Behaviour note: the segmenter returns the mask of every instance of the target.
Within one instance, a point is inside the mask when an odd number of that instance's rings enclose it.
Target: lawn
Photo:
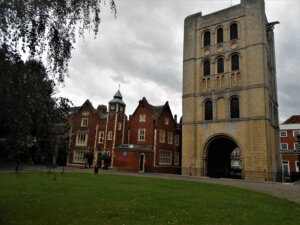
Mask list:
[[[270,224],[300,224],[300,206],[295,203],[260,193],[245,190],[231,187],[201,183],[182,181],[137,177],[72,173],[59,174],[35,173],[10,174],[6,173],[0,173],[0,224],[6,225],[15,224],[23,225],[32,224],[42,225],[69,224],[87,225],[102,224],[124,224],[128,225],[161,224],[165,225],[172,224],[214,224],[219,225],[223,224],[232,225],[261,224],[265,225]]]

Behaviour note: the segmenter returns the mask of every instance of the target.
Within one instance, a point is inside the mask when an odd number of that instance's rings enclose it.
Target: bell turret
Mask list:
[[[121,93],[119,89],[115,94],[113,99],[110,101],[109,102],[109,112],[111,112],[124,113],[125,111],[125,107],[126,105],[122,99],[123,98]]]

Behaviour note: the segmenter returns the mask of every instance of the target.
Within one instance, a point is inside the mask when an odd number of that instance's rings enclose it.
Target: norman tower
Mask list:
[[[185,19],[184,36],[183,79],[183,135],[182,158],[182,174],[187,175],[222,177],[241,177],[245,179],[276,179],[272,174],[281,171],[280,164],[278,129],[278,110],[274,44],[273,28],[275,23],[268,23],[265,13],[265,5],[263,0],[241,0],[241,4],[204,16],[200,13],[189,16]]]

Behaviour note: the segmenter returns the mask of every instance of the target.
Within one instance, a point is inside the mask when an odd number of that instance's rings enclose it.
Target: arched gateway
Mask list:
[[[205,160],[206,158],[206,175],[210,177],[238,178],[242,178],[242,169],[241,152],[239,147],[237,143],[231,137],[224,135],[219,135],[210,139],[207,143],[204,151],[206,155]]]

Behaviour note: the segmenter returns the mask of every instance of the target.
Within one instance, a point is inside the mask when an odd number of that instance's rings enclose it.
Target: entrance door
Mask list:
[[[140,155],[139,166],[139,172],[144,172],[144,154],[142,154]]]

